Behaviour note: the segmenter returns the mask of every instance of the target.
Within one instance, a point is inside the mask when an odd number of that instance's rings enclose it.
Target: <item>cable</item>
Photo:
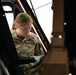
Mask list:
[[[52,3],[52,1],[48,3],[43,5],[36,8],[35,9],[35,10],[45,6],[51,3]]]

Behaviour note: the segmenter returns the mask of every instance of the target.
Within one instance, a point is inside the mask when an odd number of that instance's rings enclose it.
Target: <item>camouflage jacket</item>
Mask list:
[[[26,38],[20,37],[17,35],[15,30],[11,30],[12,36],[17,50],[17,52],[20,58],[21,57],[28,57],[32,56],[36,55],[34,56],[39,55],[43,55],[44,54],[43,51],[41,44],[37,36],[35,36],[37,35],[31,32],[29,34]]]

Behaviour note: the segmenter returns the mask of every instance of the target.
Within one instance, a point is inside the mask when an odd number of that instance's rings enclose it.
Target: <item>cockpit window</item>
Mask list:
[[[10,30],[12,28],[12,24],[14,19],[13,14],[12,8],[11,7],[6,5],[7,6],[3,6],[3,10],[4,9],[7,20]]]
[[[53,18],[53,11],[51,7],[52,7],[52,0],[27,0],[28,3],[33,12],[37,18],[40,24],[40,25],[44,32],[49,42],[52,42],[49,40],[51,37],[52,28]]]
[[[9,6],[3,6],[4,11],[12,11],[12,8]]]

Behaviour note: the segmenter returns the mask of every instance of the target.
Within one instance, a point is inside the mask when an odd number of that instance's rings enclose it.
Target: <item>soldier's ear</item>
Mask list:
[[[18,23],[15,23],[15,27],[16,29],[20,26],[19,25]]]

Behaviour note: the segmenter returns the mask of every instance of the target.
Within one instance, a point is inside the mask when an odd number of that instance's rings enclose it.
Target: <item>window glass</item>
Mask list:
[[[53,10],[51,9],[52,5],[52,0],[27,0],[27,1],[31,8],[32,9],[31,3],[32,3],[35,11],[36,15],[41,27],[42,27],[43,30],[49,42],[51,42],[51,40],[49,40],[51,37],[52,30],[53,16]],[[31,2],[30,3],[30,1],[31,1]]]
[[[10,30],[12,28],[13,20],[14,20],[13,15],[13,13],[5,13],[7,20]]]
[[[3,6],[3,9],[6,11],[12,11],[12,8],[9,6]]]
[[[10,30],[12,28],[12,24],[14,19],[12,9],[10,6],[3,6],[4,11],[8,11],[6,12],[5,13],[7,20]],[[10,11],[11,11],[11,12],[10,13]],[[7,12],[8,12],[8,13],[7,14]]]

